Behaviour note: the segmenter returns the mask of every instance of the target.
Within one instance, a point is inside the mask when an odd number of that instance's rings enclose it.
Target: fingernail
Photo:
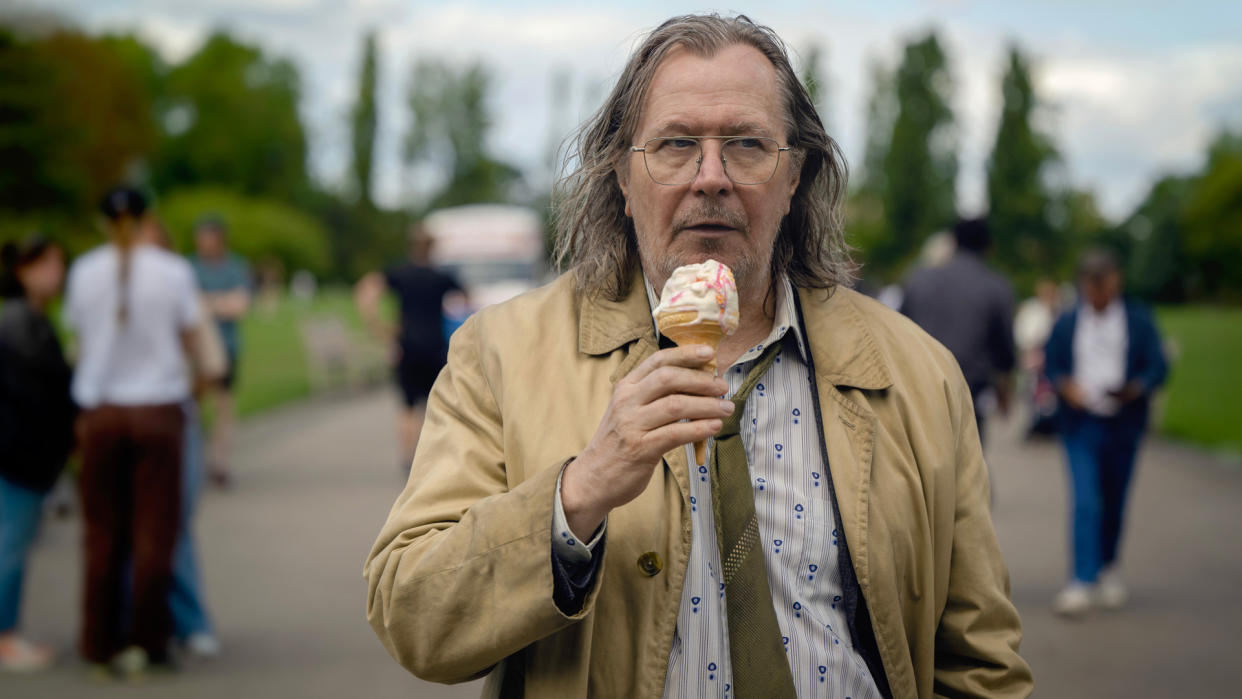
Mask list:
[[[719,402],[723,411],[724,410],[727,415],[732,413],[735,409],[735,405],[733,401],[727,400],[723,400]]]
[[[699,346],[696,350],[696,355],[701,358],[710,358],[714,353],[711,347],[705,346]]]

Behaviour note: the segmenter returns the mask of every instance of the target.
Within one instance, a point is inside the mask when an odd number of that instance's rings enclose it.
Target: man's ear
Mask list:
[[[789,186],[789,195],[791,199],[795,193],[800,183],[801,174],[805,159],[805,156],[793,158],[792,163],[795,167]]]
[[[794,158],[791,163],[795,168],[790,180],[784,215],[788,215],[792,203],[792,199],[795,194],[800,183],[800,178],[802,170],[803,158]]]
[[[627,217],[633,218],[628,195],[628,175],[619,164],[613,169],[625,203],[624,212]]]

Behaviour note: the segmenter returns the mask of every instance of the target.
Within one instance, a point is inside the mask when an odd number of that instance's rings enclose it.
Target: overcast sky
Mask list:
[[[552,74],[563,70],[570,76],[572,121],[593,111],[639,37],[672,14],[701,11],[742,12],[775,29],[796,52],[816,43],[823,48],[828,93],[825,120],[855,169],[862,158],[869,63],[878,60],[893,66],[904,41],[931,27],[937,28],[950,58],[961,155],[959,202],[966,213],[977,213],[984,203],[983,166],[995,136],[1002,64],[1008,42],[1017,41],[1035,60],[1037,89],[1066,168],[1058,175],[1095,191],[1106,215],[1126,216],[1159,174],[1189,170],[1200,163],[1206,143],[1223,125],[1242,126],[1242,1],[1064,0],[985,2],[950,0],[794,3],[777,0],[721,6],[640,0],[608,3],[487,2],[428,3],[405,0],[37,0],[38,7],[54,10],[89,30],[136,30],[172,61],[193,52],[211,29],[224,28],[298,64],[303,80],[303,113],[309,129],[313,173],[327,184],[341,183],[348,160],[348,112],[355,95],[363,32],[376,28],[381,46],[381,112],[376,196],[387,205],[410,200],[416,184],[400,164],[400,148],[406,123],[404,97],[411,64],[423,55],[459,62],[481,59],[495,75],[493,150],[537,178],[546,176],[544,164],[549,142],[575,124],[555,124],[551,107]]]

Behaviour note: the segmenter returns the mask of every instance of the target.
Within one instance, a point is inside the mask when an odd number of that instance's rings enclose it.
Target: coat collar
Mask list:
[[[831,291],[799,289],[796,294],[802,317],[803,329],[809,342],[817,374],[834,385],[870,390],[886,389],[892,385],[891,372],[858,306],[858,294],[852,290],[839,288]],[[654,351],[656,340],[641,273],[636,273],[631,281],[629,292],[621,301],[612,301],[596,296],[582,297],[579,310],[579,351],[591,355],[605,355],[638,339],[646,349]]]
[[[799,289],[797,294],[805,332],[808,338],[817,375],[838,387],[846,386],[867,390],[883,390],[892,386],[891,372],[858,305],[860,301],[858,292],[840,287],[828,291],[822,290]]]
[[[579,320],[579,352],[591,355],[607,354],[633,341],[646,337],[655,345],[655,336],[649,307],[643,286],[641,273],[636,273],[631,281],[627,295],[621,301],[612,301],[596,295],[580,295]]]

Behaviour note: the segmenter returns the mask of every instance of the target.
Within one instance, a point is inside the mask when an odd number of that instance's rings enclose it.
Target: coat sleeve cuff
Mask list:
[[[584,543],[576,540],[568,525],[560,496],[560,476],[558,476],[555,495],[552,534],[552,551],[553,595],[556,606],[565,616],[573,616],[580,613],[597,578],[603,556],[607,519],[598,527],[590,542]]]
[[[561,498],[561,476],[558,475],[554,505],[552,532],[552,541],[554,553],[564,563],[571,566],[584,564],[590,562],[594,556],[595,551],[603,539],[607,524],[607,517],[595,531],[589,542],[584,542],[577,539],[569,527]]]

